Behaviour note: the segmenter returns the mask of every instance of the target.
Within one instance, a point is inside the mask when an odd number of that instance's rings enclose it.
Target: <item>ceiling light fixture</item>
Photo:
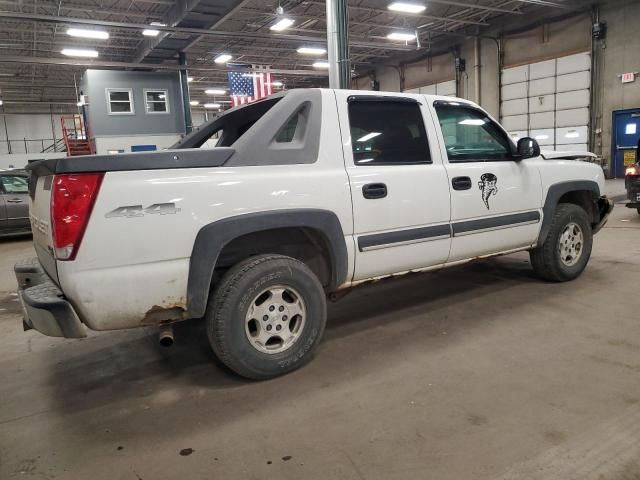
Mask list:
[[[415,39],[416,37],[414,33],[402,32],[393,32],[387,35],[387,39],[391,40],[406,41],[410,41]]]
[[[69,28],[66,32],[68,36],[83,38],[98,39],[105,40],[109,38],[109,33],[105,31],[97,30],[83,29],[73,28]]]
[[[206,103],[208,104],[204,104],[204,108],[210,109],[219,108],[221,107],[221,104],[219,103]]]
[[[294,24],[296,22],[292,19],[290,19],[285,17],[279,20],[274,24],[270,26],[270,30],[277,31],[277,32],[285,30]]]
[[[155,37],[159,35],[160,31],[155,29],[144,29],[142,33],[143,36],[151,37]]]
[[[187,81],[190,82],[192,82],[194,79],[194,77],[187,77]]]
[[[3,100],[0,99],[0,106],[4,105],[3,104]]]
[[[283,82],[279,81],[274,81],[269,84],[272,86],[277,87],[281,87],[283,86]]]
[[[66,56],[80,57],[93,58],[97,58],[100,54],[95,50],[78,49],[72,48],[64,48],[60,53]]]
[[[190,105],[192,106],[196,106],[199,105],[199,101],[193,100],[194,101],[190,101]]]
[[[315,61],[312,66],[316,68],[320,68],[327,69],[329,68],[329,62],[325,61]]]
[[[209,89],[205,90],[205,93],[209,95],[224,95],[226,92],[226,90],[222,89]]]
[[[224,64],[226,63],[233,58],[231,55],[227,54],[219,54],[214,60],[215,63],[218,64]]]
[[[301,54],[314,55],[321,55],[326,53],[326,49],[317,47],[301,47],[297,49],[297,52]]]
[[[426,6],[421,4],[412,3],[404,2],[395,2],[388,5],[388,9],[394,11],[408,13],[420,13],[426,10]]]

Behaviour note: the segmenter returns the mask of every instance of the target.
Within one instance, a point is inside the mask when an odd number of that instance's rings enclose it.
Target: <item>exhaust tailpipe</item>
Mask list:
[[[170,347],[174,344],[174,340],[173,325],[165,325],[160,327],[159,336],[159,344],[164,347]]]

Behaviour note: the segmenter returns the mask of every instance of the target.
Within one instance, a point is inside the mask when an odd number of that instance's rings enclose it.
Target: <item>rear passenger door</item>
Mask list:
[[[26,177],[19,175],[0,175],[0,183],[2,187],[6,213],[7,229],[12,231],[29,230],[30,226],[29,218],[28,199],[28,186]]]
[[[515,147],[504,130],[482,110],[472,105],[457,101],[435,100],[434,107],[442,141],[442,155],[446,162],[446,169],[450,178],[451,198],[451,217],[453,236],[449,262],[526,247],[535,242],[540,228],[542,199],[541,181],[535,158],[518,161],[515,155]]]
[[[356,256],[354,280],[358,280],[443,264],[448,257],[450,244],[450,212],[448,184],[445,170],[437,151],[437,144],[428,141],[435,134],[433,123],[424,119],[429,114],[420,96],[395,96],[387,94],[365,95],[354,92],[336,91],[338,105],[344,156],[352,197]]]

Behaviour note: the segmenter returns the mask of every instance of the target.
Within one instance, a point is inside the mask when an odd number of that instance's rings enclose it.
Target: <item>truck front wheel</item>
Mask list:
[[[589,260],[592,247],[592,229],[586,212],[580,207],[574,204],[559,204],[554,213],[548,233],[542,245],[530,251],[530,258],[534,271],[544,280],[560,282],[572,280],[579,276],[585,268]]]
[[[280,255],[259,255],[248,259],[233,267],[226,273],[209,302],[205,317],[209,341],[218,358],[228,367],[239,375],[252,379],[261,380],[279,376],[303,366],[308,360],[321,339],[326,323],[326,300],[322,286],[314,273],[303,263],[295,259]]]

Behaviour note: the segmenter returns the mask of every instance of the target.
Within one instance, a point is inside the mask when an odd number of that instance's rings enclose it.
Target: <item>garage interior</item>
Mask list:
[[[616,203],[608,223],[595,238],[590,264],[577,280],[561,284],[540,282],[533,275],[526,252],[476,261],[468,265],[363,285],[328,306],[327,329],[312,362],[298,371],[261,383],[240,378],[219,362],[209,346],[204,325],[196,319],[177,323],[173,348],[159,348],[156,328],[91,333],[84,339],[51,338],[24,328],[13,265],[35,254],[30,234],[0,238],[0,404],[0,478],[85,479],[261,478],[356,479],[559,479],[627,480],[640,478],[640,295],[640,215],[626,207],[625,170],[637,160],[640,114],[639,0],[412,0],[399,10],[392,0],[99,0],[0,0],[0,175],[24,168],[29,160],[161,150],[235,106],[229,87],[229,71],[249,76],[268,68],[271,93],[311,87],[432,94],[471,99],[501,123],[512,138],[535,137],[542,150],[589,151],[607,178],[605,194]]]

